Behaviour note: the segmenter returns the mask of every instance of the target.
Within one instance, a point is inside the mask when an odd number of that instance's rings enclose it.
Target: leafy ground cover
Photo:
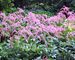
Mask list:
[[[42,60],[40,59],[45,60],[75,60],[75,13],[68,8],[69,7],[63,6],[65,7],[61,8],[60,12],[59,12],[55,15],[50,17],[45,14],[37,14],[30,12],[27,14],[22,9],[18,8],[16,12],[12,13],[10,13],[7,15],[4,14],[6,13],[0,12],[0,43],[1,41],[0,46],[0,59],[3,60]]]

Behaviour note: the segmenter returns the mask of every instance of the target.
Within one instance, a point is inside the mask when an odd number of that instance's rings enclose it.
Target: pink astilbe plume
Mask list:
[[[27,39],[28,41],[31,37],[32,38],[36,40],[37,39],[42,40],[46,40],[46,38],[44,34],[45,33],[50,36],[50,35],[54,37],[58,37],[58,38],[63,35],[63,32],[69,30],[73,30],[71,32],[75,30],[74,27],[75,29],[75,13],[71,11],[70,10],[68,7],[64,6],[60,11],[60,13],[59,11],[56,15],[49,17],[46,16],[48,15],[36,14],[35,14],[31,12],[27,13],[29,14],[25,16],[24,10],[23,10],[19,8],[17,9],[19,10],[13,13],[8,14],[7,16],[3,13],[1,11],[0,16],[1,20],[2,19],[1,23],[2,27],[0,27],[0,31],[2,31],[2,34],[9,37],[9,39],[13,39],[11,40],[18,39],[19,41],[20,37],[24,37],[26,41]],[[7,32],[9,35],[6,35]],[[66,36],[68,33],[67,31],[67,33]],[[17,32],[14,32],[15,31]],[[52,34],[54,35],[51,35]]]

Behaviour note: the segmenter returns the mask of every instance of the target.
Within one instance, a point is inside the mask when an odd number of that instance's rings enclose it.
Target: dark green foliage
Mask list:
[[[24,8],[32,11],[35,10],[33,11],[38,10],[42,10],[54,12],[60,11],[58,10],[63,7],[65,5],[69,7],[70,7],[75,10],[74,6],[75,8],[75,0],[0,0],[0,10],[2,11],[3,10],[8,12],[12,12],[16,10],[15,8],[20,7],[20,8]]]
[[[15,11],[14,4],[12,3],[13,2],[13,0],[0,0],[0,11],[4,11],[4,12],[12,12]],[[13,7],[13,8],[12,8]],[[13,8],[14,8],[14,9]]]
[[[37,59],[41,60],[43,56],[44,58],[44,56],[48,57],[49,60],[75,60],[75,46],[74,48],[75,44],[75,41],[74,40],[63,42],[62,41],[57,39],[58,38],[54,38],[47,41],[48,45],[48,47],[44,46],[46,45],[44,44],[39,43],[39,40],[34,41],[34,40],[31,39],[27,42],[26,43],[24,39],[22,36],[20,40],[15,40],[13,44],[13,47],[10,46],[10,41],[8,40],[7,42],[1,43],[0,44],[0,60],[4,59],[2,60],[6,59],[4,60],[21,60],[19,59],[26,60],[30,60]],[[66,44],[67,43],[69,44]]]
[[[46,11],[56,12],[60,10],[59,9],[63,7],[64,5],[74,8],[75,3],[74,0],[14,0],[14,3],[16,7],[19,7],[24,8],[24,5],[26,9],[34,10],[33,9],[35,10],[40,9],[42,9]]]

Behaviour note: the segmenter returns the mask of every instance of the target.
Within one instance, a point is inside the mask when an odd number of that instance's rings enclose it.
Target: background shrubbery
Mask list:
[[[15,5],[11,2],[13,2],[13,0],[0,0],[0,11],[9,12],[11,12],[15,10],[15,8],[13,6]],[[13,10],[13,8],[14,8],[14,9]]]
[[[64,6],[63,5],[69,6],[70,7],[75,10],[74,6],[75,8],[75,0],[37,0],[39,1],[35,0],[0,0],[0,10],[4,10],[10,12],[12,12],[10,10],[15,10],[15,8],[14,7],[18,8],[16,7],[24,8],[28,10],[33,10],[31,11],[39,10],[43,10],[52,12],[56,12],[59,11],[60,8]],[[13,8],[14,8],[14,9],[13,9]]]

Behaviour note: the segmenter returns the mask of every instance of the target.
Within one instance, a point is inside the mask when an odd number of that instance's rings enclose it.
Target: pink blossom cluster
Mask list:
[[[37,39],[42,40],[46,38],[45,33],[49,36],[54,36],[60,38],[62,37],[60,36],[64,36],[63,35],[66,30],[67,32],[66,36],[70,34],[68,33],[72,34],[70,33],[75,31],[75,13],[71,11],[70,10],[69,8],[64,6],[60,11],[60,13],[59,11],[56,15],[49,17],[47,15],[43,14],[44,15],[39,14],[35,14],[31,12],[30,12],[26,15],[24,14],[24,10],[23,10],[19,8],[18,11],[17,11],[13,13],[8,13],[10,14],[6,16],[4,13],[0,12],[0,30],[1,34],[2,34],[9,37],[10,40],[12,37],[13,41],[14,39],[18,40],[21,38],[19,37],[24,37],[24,38],[26,41],[30,39],[31,38],[36,40]]]

